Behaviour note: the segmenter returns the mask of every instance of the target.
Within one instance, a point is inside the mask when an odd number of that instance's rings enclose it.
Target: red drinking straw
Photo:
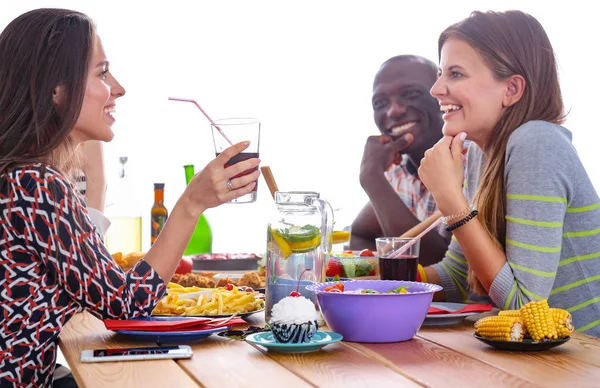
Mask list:
[[[173,101],[188,102],[193,103],[203,114],[208,120],[218,131],[223,137],[230,145],[233,145],[232,141],[230,140],[220,128],[209,116],[202,108],[194,99],[187,99],[183,98],[169,97],[168,99]]]

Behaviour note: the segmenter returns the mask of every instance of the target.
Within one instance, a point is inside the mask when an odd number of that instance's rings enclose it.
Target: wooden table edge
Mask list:
[[[75,353],[71,352],[59,334],[58,341],[58,346],[68,364],[68,366],[77,384],[80,388],[84,388],[88,385],[86,380],[77,368],[71,366],[73,365],[77,366],[82,363],[80,359],[81,355],[81,352]],[[188,378],[192,382],[201,387],[205,387],[193,377],[195,376],[190,375],[186,369],[180,366],[177,359],[163,359],[155,361],[174,363],[177,368],[181,370],[182,374]],[[102,321],[85,310],[77,314],[79,319],[95,319],[99,321]],[[159,345],[153,342],[144,343],[144,347],[159,347]],[[106,344],[107,348],[115,348],[110,344]],[[67,326],[65,324],[64,330]]]

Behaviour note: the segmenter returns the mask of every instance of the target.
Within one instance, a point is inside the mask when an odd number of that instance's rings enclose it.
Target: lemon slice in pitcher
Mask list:
[[[289,245],[293,253],[304,253],[309,252],[313,250],[320,245],[321,241],[321,237],[320,235],[310,240],[301,242],[290,242]]]
[[[338,244],[342,243],[347,242],[350,240],[350,236],[351,232],[349,231],[333,231],[332,236],[333,244]]]
[[[271,231],[272,236],[274,241],[281,252],[281,255],[286,259],[292,254],[292,250],[290,246],[286,240],[280,235],[275,231]]]
[[[285,236],[293,253],[305,253],[314,250],[321,242],[320,229],[311,225],[306,225],[302,227],[294,226],[287,229]]]

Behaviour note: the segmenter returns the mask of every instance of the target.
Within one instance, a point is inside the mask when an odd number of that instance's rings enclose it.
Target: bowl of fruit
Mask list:
[[[326,272],[326,276],[333,279],[354,278],[369,276],[379,276],[379,265],[377,255],[370,250],[366,249],[360,251],[347,250],[341,253],[333,253],[327,258]]]

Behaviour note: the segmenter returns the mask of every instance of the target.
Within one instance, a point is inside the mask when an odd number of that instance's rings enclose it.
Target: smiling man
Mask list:
[[[375,122],[382,135],[371,136],[367,139],[361,164],[360,181],[363,188],[371,200],[361,211],[353,223],[351,245],[352,249],[375,248],[375,238],[386,236],[399,236],[437,211],[437,207],[432,196],[418,177],[417,170],[426,150],[430,148],[443,136],[441,130],[443,123],[439,105],[429,92],[437,78],[437,65],[422,57],[410,55],[395,56],[383,63],[374,80],[372,101]],[[421,243],[420,263],[425,266],[440,261],[448,247],[449,237],[436,233],[428,233]]]

